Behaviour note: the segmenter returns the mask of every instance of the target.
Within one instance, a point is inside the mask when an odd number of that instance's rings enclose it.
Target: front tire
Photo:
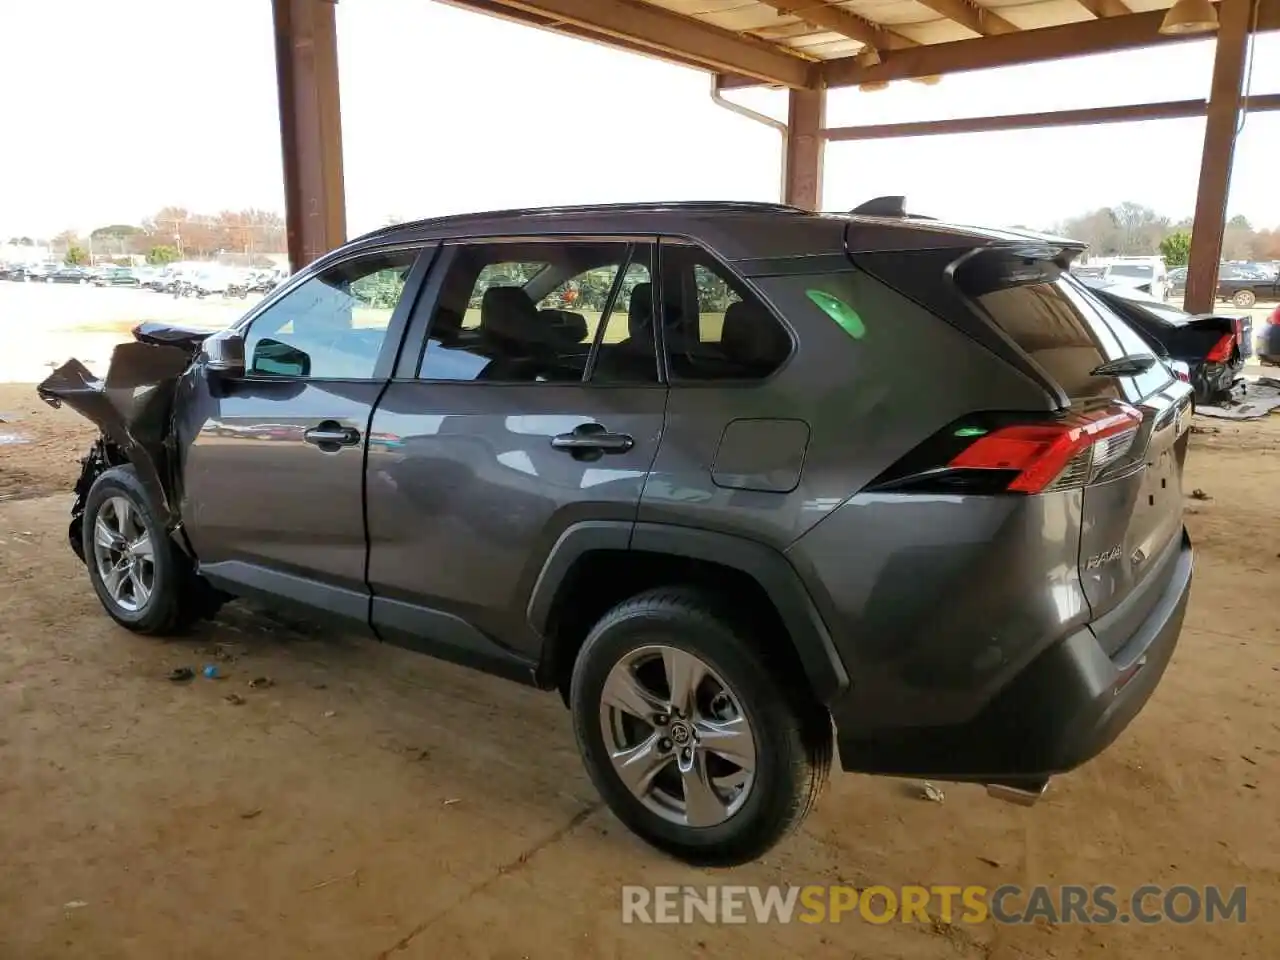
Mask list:
[[[804,819],[820,792],[830,766],[832,749],[830,718],[816,702],[794,693],[804,682],[767,663],[747,626],[740,624],[710,596],[691,589],[667,587],[646,592],[615,607],[594,626],[577,657],[569,696],[578,744],[591,779],[616,816],[643,840],[676,857],[696,865],[725,866],[750,862],[768,851]]]
[[[1248,308],[1253,306],[1256,302],[1256,295],[1250,290],[1240,290],[1235,293],[1232,298],[1233,305],[1240,308]]]
[[[95,480],[86,499],[82,529],[84,555],[91,583],[107,613],[120,625],[140,634],[163,635],[179,632],[202,614],[202,585],[196,578],[187,559],[172,540],[131,464],[108,469]]]

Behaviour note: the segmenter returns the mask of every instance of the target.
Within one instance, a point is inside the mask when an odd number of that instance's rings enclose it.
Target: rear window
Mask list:
[[[1105,397],[1139,401],[1165,387],[1172,376],[1161,362],[1136,377],[1098,377],[1090,372],[1104,362],[1129,355],[1157,353],[1140,334],[1076,279],[1051,262],[1027,259],[1010,250],[990,250],[969,259],[955,273],[955,281],[989,319],[1024,352],[1073,399]]]
[[[1059,269],[1054,264],[1022,259],[1015,255],[994,251],[968,259],[955,273],[956,283],[990,320],[1058,384],[1071,399],[1103,396],[1120,397],[1120,390],[1114,378],[1092,377],[1089,372],[1108,359],[1093,334],[1089,322]]]

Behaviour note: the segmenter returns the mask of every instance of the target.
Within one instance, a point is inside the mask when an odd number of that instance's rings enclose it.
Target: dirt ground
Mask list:
[[[1280,570],[1280,416],[1244,425],[1198,422],[1185,483],[1211,499],[1188,501],[1189,524],[1199,555],[1193,598],[1179,650],[1152,703],[1113,748],[1078,772],[1055,780],[1042,804],[1026,810],[992,801],[975,787],[945,785],[945,803],[925,802],[918,784],[837,774],[804,829],[763,862],[728,872],[695,871],[658,856],[629,835],[602,809],[577,759],[568,716],[557,699],[398,650],[233,606],[190,638],[164,642],[132,636],[105,617],[64,539],[68,490],[89,431],[72,413],[44,408],[26,386],[0,385],[0,435],[18,433],[32,442],[0,447],[0,959],[173,957],[496,958],[804,957],[881,960],[1280,956],[1280,711],[1280,631],[1275,611]],[[621,884],[750,884],[1113,884],[1125,892],[1145,883],[1248,886],[1247,923],[1137,926],[903,924],[626,926],[620,921]],[[217,662],[226,678],[170,684],[170,669]]]

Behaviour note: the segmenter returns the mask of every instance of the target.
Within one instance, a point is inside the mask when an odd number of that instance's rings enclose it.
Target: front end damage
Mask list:
[[[65,403],[98,426],[102,434],[82,460],[82,471],[77,483],[68,534],[71,547],[83,561],[82,521],[86,498],[96,477],[112,466],[131,463],[165,521],[166,527],[172,534],[180,530],[179,502],[180,496],[179,446],[173,429],[175,392],[180,378],[189,369],[208,333],[155,323],[144,323],[133,329],[134,340],[115,347],[105,378],[97,378],[80,361],[72,359],[58,368],[36,388],[40,398],[56,408]],[[185,538],[176,535],[175,541],[189,553]]]

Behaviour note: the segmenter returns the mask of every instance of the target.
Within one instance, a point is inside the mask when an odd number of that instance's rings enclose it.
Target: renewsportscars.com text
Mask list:
[[[1012,884],[991,888],[977,885],[875,886],[861,889],[851,886],[623,886],[622,891],[622,923],[675,924],[685,923],[760,924],[871,922],[982,924],[990,920],[1002,924],[1036,923],[1124,924],[1246,922],[1246,887],[1143,885],[1124,893],[1111,884],[1020,887]]]

